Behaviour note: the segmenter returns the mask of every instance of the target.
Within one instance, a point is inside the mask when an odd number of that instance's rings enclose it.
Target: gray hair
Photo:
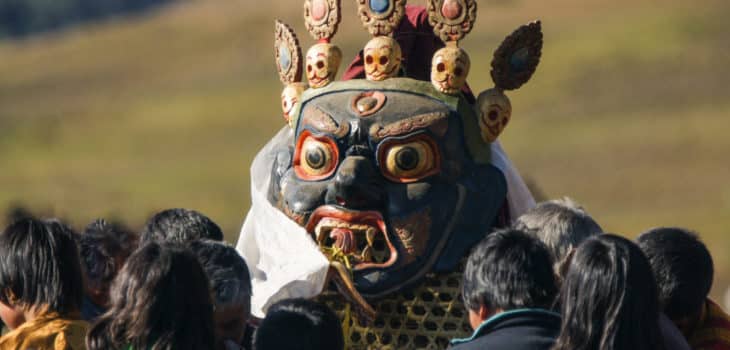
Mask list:
[[[247,302],[250,298],[251,294],[251,281],[247,265],[245,261],[232,246],[226,243],[212,240],[198,240],[190,242],[188,246],[197,257],[209,279],[214,298],[214,302],[217,307],[243,302]]]
[[[578,204],[570,198],[566,197],[562,199],[543,202],[518,218],[514,224],[515,228],[530,233],[545,243],[554,259],[556,269],[572,250],[589,237],[603,233],[602,229],[594,219]]]

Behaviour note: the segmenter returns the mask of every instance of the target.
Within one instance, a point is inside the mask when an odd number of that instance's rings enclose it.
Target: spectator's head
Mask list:
[[[569,198],[543,202],[518,218],[515,223],[515,228],[533,235],[545,243],[553,258],[556,272],[561,263],[572,249],[591,236],[603,233],[602,229],[590,215],[580,206]]]
[[[168,209],[155,214],[146,224],[141,234],[141,240],[143,244],[151,241],[166,242],[184,243],[200,239],[210,239],[218,241],[223,241],[223,234],[219,226],[206,216],[199,212],[193,210],[183,209]]]
[[[554,300],[557,290],[555,278],[552,268],[552,260],[544,244],[537,239],[519,230],[505,230],[491,233],[474,248],[468,258],[465,270],[462,291],[465,305],[469,312],[471,327],[476,328],[489,317],[498,313],[515,309],[530,308],[549,308]]]
[[[703,306],[712,286],[713,278],[713,260],[708,250],[695,233],[685,229],[677,228],[656,228],[642,234],[637,240],[639,245],[649,260],[657,282],[660,302],[666,315],[680,326],[696,319],[700,316]]]
[[[189,246],[200,262],[210,281],[215,308],[214,317],[216,336],[218,343],[218,349],[224,349],[224,342],[230,341],[236,344],[242,344],[248,319],[250,315],[251,281],[246,263],[234,248],[226,243],[208,240],[192,241]]]
[[[28,318],[39,316],[45,313],[53,313],[67,315],[78,311],[83,297],[83,282],[78,252],[75,243],[73,230],[56,220],[41,220],[28,218],[19,220],[7,227],[0,236],[0,315],[7,326],[15,329]]]
[[[263,350],[296,349],[305,350],[344,350],[344,343],[343,334],[340,322],[336,315],[325,305],[304,299],[290,299],[276,303],[270,307],[265,318],[256,331],[254,339],[254,350]]]
[[[605,234],[589,238],[580,245],[569,260],[559,299],[562,317],[561,333],[553,350],[586,350],[599,349],[606,350],[623,349],[646,350],[663,349],[663,343],[658,326],[659,312],[657,292],[652,272],[647,259],[637,245],[626,239],[612,234]]]
[[[112,284],[110,309],[100,317],[87,336],[87,348],[91,350],[110,349],[214,349],[213,309],[208,280],[196,256],[181,246],[173,244],[152,242],[143,246],[132,254]]]
[[[136,235],[121,225],[110,223],[102,219],[98,219],[87,226],[82,234],[77,237],[78,248],[81,257],[82,269],[85,279],[85,291],[87,296],[93,303],[102,308],[107,308],[109,303],[109,289],[112,281],[136,247],[137,239]]]

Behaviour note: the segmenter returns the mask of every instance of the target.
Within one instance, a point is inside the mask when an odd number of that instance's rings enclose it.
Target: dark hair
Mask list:
[[[701,309],[712,286],[714,270],[712,257],[705,245],[701,242],[696,233],[682,228],[655,228],[642,234],[637,240],[640,247],[646,255],[653,270],[659,291],[659,298],[665,313],[670,319],[677,320],[696,315]]]
[[[276,303],[270,307],[265,318],[256,331],[254,338],[254,350],[263,350],[296,349],[305,350],[339,350],[344,349],[344,343],[343,334],[340,322],[336,315],[325,305],[305,299],[288,299]]]
[[[103,219],[97,219],[86,227],[83,233],[77,237],[77,241],[82,264],[82,269],[86,277],[86,281],[91,287],[98,288],[102,288],[110,284],[122,266],[119,266],[117,258],[121,257],[123,261],[133,252],[137,243],[137,236],[125,227],[120,224],[114,223],[110,223]]]
[[[0,302],[10,305],[19,305],[20,307],[58,313],[64,315],[79,310],[83,296],[83,282],[77,249],[75,244],[73,231],[58,220],[43,220],[28,218],[17,221],[6,228],[0,235],[0,283]]]
[[[465,306],[471,310],[478,310],[481,305],[494,309],[510,310],[522,308],[546,308],[551,305],[557,292],[557,288],[552,266],[552,260],[544,244],[537,239],[517,230],[503,230],[491,233],[474,248],[468,258],[465,270],[462,291]]]
[[[192,241],[189,246],[200,262],[210,281],[211,287],[215,298],[214,303],[217,305],[224,305],[243,301],[251,296],[251,281],[246,263],[234,248],[226,243],[208,240]]]
[[[97,322],[88,333],[86,343],[89,350],[114,349],[125,349],[129,346],[135,349],[174,350],[214,349],[213,310],[207,278],[197,258],[188,250],[175,244],[150,242],[132,254],[113,283],[111,291],[111,307]]]
[[[658,324],[659,314],[656,286],[648,261],[637,245],[626,239],[612,234],[605,234],[590,238],[578,247],[569,262],[559,299],[562,317],[561,332],[553,349],[568,350],[612,350],[616,349],[655,350],[664,348]]]
[[[206,216],[199,212],[192,210],[178,208],[165,210],[154,215],[146,224],[141,234],[141,240],[143,244],[152,241],[162,242],[165,241],[183,243],[200,239],[210,239],[219,241],[223,241],[223,234],[219,226]]]

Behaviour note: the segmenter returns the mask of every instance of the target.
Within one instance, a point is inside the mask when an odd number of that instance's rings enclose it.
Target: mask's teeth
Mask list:
[[[315,236],[317,240],[318,243],[321,244],[324,242],[327,236],[325,231],[323,225],[318,225],[315,229]]]
[[[361,254],[362,261],[365,262],[371,262],[373,257],[372,256],[372,248],[369,246],[368,246],[364,248]]]
[[[368,244],[369,247],[372,247],[373,245],[376,232],[377,231],[373,228],[369,228],[366,232],[366,237]]]

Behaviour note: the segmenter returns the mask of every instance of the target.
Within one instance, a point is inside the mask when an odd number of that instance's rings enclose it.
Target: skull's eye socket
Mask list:
[[[379,149],[379,162],[383,175],[391,181],[403,183],[415,182],[438,172],[440,159],[436,144],[427,136],[422,135],[402,141],[386,141]]]
[[[387,64],[389,60],[387,56],[381,56],[379,60],[379,62],[381,65],[385,65]]]
[[[334,141],[326,137],[318,137],[313,135],[308,131],[304,131],[297,142],[297,148],[295,152],[294,165],[295,172],[301,179],[308,180],[319,180],[330,176],[335,170],[338,160],[338,149]]]
[[[499,111],[495,109],[491,109],[488,114],[488,118],[493,121],[497,120],[497,119],[499,115]]]
[[[311,70],[313,69],[311,64],[308,64],[307,67],[307,71],[309,72],[313,71]]]
[[[372,64],[374,60],[372,56],[371,55],[367,55],[366,58],[366,64]]]
[[[460,77],[463,73],[463,68],[459,67],[456,67],[454,70],[454,74],[455,76],[459,76]]]
[[[318,69],[323,69],[325,65],[324,61],[318,61],[316,64]]]
[[[447,69],[446,68],[444,63],[438,63],[437,66],[437,71],[439,72],[443,72]]]

